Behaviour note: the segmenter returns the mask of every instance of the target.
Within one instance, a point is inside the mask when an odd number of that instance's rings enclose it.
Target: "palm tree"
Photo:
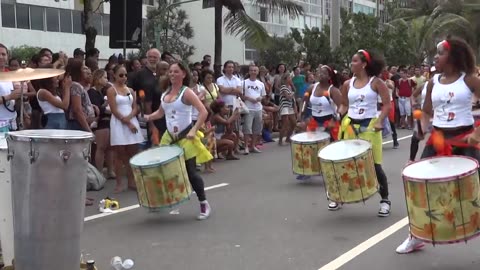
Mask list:
[[[480,27],[475,29],[474,24],[475,20],[468,20],[466,16],[468,14],[474,18],[472,14],[480,15],[480,4],[475,0],[416,0],[414,6],[401,7],[394,9],[393,20],[388,23],[393,26],[398,25],[408,26],[409,36],[409,42],[411,49],[417,53],[417,59],[424,59],[432,56],[435,51],[435,44],[440,40],[449,35],[457,36],[465,39],[468,43],[473,44],[476,48],[480,37],[480,33],[475,30],[480,30]],[[477,13],[472,13],[472,10],[477,10]]]
[[[242,0],[215,0],[215,15],[214,19],[215,23],[214,67],[216,76],[221,75],[222,55],[222,35],[225,23],[225,31],[230,34],[241,37],[242,40],[248,40],[254,44],[259,46],[267,44],[270,40],[270,37],[261,24],[260,24],[246,13]],[[266,8],[271,11],[279,11],[281,15],[287,15],[294,18],[295,17],[303,14],[303,7],[294,0],[247,0],[254,6]],[[223,19],[223,7],[227,8],[229,11]]]

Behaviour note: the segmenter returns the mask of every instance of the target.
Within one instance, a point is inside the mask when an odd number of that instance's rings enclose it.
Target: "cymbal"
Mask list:
[[[61,69],[41,68],[34,69],[30,68],[23,69],[19,69],[15,71],[4,72],[0,72],[0,81],[9,81],[9,82],[33,80],[49,78],[53,77],[58,76],[64,73],[65,71]]]

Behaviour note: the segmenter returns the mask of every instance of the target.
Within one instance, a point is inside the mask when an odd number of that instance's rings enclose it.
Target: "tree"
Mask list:
[[[242,40],[249,40],[259,48],[266,46],[271,39],[271,38],[261,24],[260,24],[246,13],[242,0],[216,0],[214,8],[215,12],[214,18],[215,30],[214,67],[215,73],[218,77],[221,73],[222,57],[222,34],[225,26],[225,31],[230,34],[241,37]],[[281,15],[286,15],[293,17],[303,14],[303,9],[301,5],[292,0],[250,0],[250,3],[254,6],[266,8],[270,11],[279,11]],[[224,19],[222,12],[224,7],[229,10]]]
[[[464,39],[476,49],[478,46],[478,39],[480,38],[479,27],[476,31],[472,22],[476,21],[473,16],[480,15],[480,3],[476,0],[423,0],[416,1],[414,6],[403,8],[397,8],[393,13],[393,19],[389,24],[395,26],[401,25],[408,26],[409,34],[413,47],[409,48],[415,50],[426,57],[431,58],[434,54],[437,42],[449,35],[456,36]],[[470,21],[465,17],[470,15]]]
[[[188,21],[188,16],[186,12],[176,7],[171,7],[172,2],[163,0],[158,0],[158,8],[154,10],[149,11],[147,15],[148,21],[146,28],[146,43],[155,44],[158,49],[163,52],[166,51],[180,55],[183,60],[187,60],[193,54],[196,47],[189,45],[188,41],[194,36],[193,28]]]
[[[280,37],[274,36],[268,47],[261,50],[259,54],[259,64],[266,66],[269,70],[271,67],[275,67],[282,62],[288,66],[292,66],[296,65],[301,55],[297,51],[295,48],[296,44],[294,39],[289,35],[284,37]]]
[[[28,62],[32,57],[38,53],[41,49],[40,47],[34,47],[26,45],[21,45],[23,46],[14,47],[10,48],[9,53],[11,58],[16,58],[20,60],[24,60]]]
[[[347,13],[347,11],[342,8],[341,17],[342,25],[341,29],[340,42],[341,46],[333,51],[333,54],[341,66],[347,67],[351,60],[352,55],[356,53],[360,49],[374,49],[383,52],[385,51],[385,43],[381,38],[383,30],[380,26],[379,18],[374,16],[361,13],[356,14],[354,13]]]
[[[316,27],[310,28],[306,27],[302,30],[302,34],[298,29],[291,29],[291,34],[295,42],[299,44],[298,51],[302,53],[306,54],[306,61],[315,67],[321,64],[331,64],[334,60],[331,53],[329,28],[325,27],[323,31],[321,31]]]

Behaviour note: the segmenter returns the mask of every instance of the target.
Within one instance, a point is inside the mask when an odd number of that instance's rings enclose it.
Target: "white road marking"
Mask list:
[[[319,269],[320,270],[334,270],[338,269],[367,250],[385,239],[396,232],[401,229],[408,224],[408,217],[405,217],[389,227],[365,241],[355,247]],[[399,141],[411,138],[414,135],[409,135],[397,139]],[[383,142],[383,145],[394,142],[392,140]]]
[[[84,222],[85,222],[101,218],[112,215],[117,214],[135,209],[139,208],[141,206],[138,204],[134,204],[136,205],[133,205],[121,208],[112,212],[113,213],[102,213],[90,216],[84,218]],[[220,183],[222,184],[212,185],[214,186],[205,187],[205,191],[210,190],[222,187],[228,186],[230,184],[228,183]]]
[[[394,233],[401,229],[408,224],[408,217],[405,217],[381,232],[368,239],[347,252],[338,257],[334,260],[319,269],[320,270],[334,270],[338,269],[347,263],[367,250],[380,242]]]
[[[399,141],[411,138],[413,135],[407,135],[409,136],[405,136],[397,139]],[[386,141],[382,143],[384,145],[390,143],[394,142],[392,141],[394,140],[388,140],[390,141]]]

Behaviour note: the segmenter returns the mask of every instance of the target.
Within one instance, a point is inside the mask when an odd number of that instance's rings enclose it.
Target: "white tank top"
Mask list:
[[[453,128],[465,126],[469,126],[474,124],[474,119],[472,113],[471,102],[473,93],[464,81],[465,73],[463,73],[458,80],[450,84],[441,84],[439,80],[441,74],[437,74],[433,77],[432,104],[434,113],[433,120],[433,125],[442,128]]]
[[[172,102],[168,103],[164,101],[165,96],[171,91],[165,92],[162,96],[161,101],[161,105],[165,113],[165,116],[167,127],[168,132],[173,135],[178,135],[182,131],[186,129],[192,122],[192,106],[184,104],[182,100],[185,92],[187,88],[185,86],[180,92],[176,100]]]
[[[423,110],[423,106],[425,101],[427,90],[428,85],[429,81],[427,81],[424,85],[424,86],[421,93],[421,107]]]
[[[354,83],[357,77],[353,77],[350,81],[348,96],[349,103],[348,116],[353,119],[358,119],[356,120],[375,118],[377,115],[377,109],[378,93],[373,90],[371,86],[372,81],[376,77],[371,77],[368,83],[364,87],[359,89],[354,87]]]
[[[336,112],[330,100],[332,98],[328,98],[324,96],[320,96],[320,97],[314,95],[316,90],[319,84],[318,82],[313,85],[313,89],[311,94],[310,97],[310,101],[312,113],[312,116],[318,117],[329,116],[327,115],[332,115]],[[332,84],[328,89],[328,97],[330,97],[330,91],[332,87]]]
[[[52,104],[46,101],[41,101],[38,97],[38,93],[39,95],[40,91],[48,91],[43,89],[42,89],[37,92],[37,99],[40,106],[44,114],[60,113],[64,113],[64,110],[55,106]],[[60,101],[62,101],[60,97],[58,96],[56,96],[54,97]]]

